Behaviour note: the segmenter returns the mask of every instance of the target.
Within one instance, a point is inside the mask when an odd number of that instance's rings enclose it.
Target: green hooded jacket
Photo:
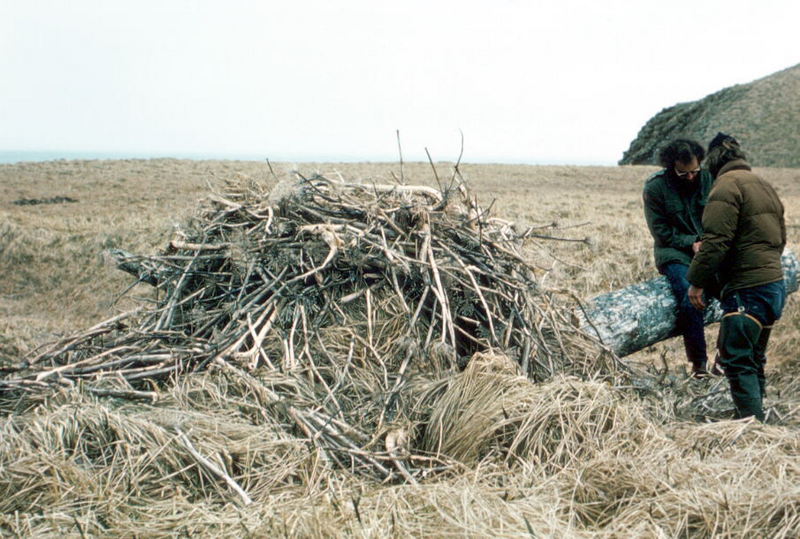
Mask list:
[[[666,264],[673,263],[690,264],[693,257],[692,245],[701,239],[703,234],[702,215],[714,179],[707,170],[703,169],[693,182],[669,174],[667,168],[655,173],[646,180],[643,193],[644,212],[648,227],[654,240],[655,265],[661,271]]]

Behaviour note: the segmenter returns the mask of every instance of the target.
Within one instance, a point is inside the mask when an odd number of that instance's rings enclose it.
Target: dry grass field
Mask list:
[[[93,396],[78,387],[56,393],[0,417],[0,533],[23,535],[122,536],[204,535],[223,536],[313,536],[606,537],[749,536],[797,537],[800,533],[800,385],[794,380],[800,336],[798,298],[793,297],[772,337],[768,374],[773,422],[764,426],[750,421],[695,421],[676,412],[684,400],[723,387],[719,381],[695,382],[685,376],[681,344],[673,339],[625,359],[640,365],[669,366],[671,387],[644,395],[596,378],[559,377],[534,385],[501,365],[477,363],[462,373],[451,373],[453,387],[463,387],[452,421],[478,391],[498,393],[474,417],[458,417],[458,425],[473,438],[474,451],[450,450],[447,468],[421,481],[381,482],[325,466],[304,435],[281,435],[266,414],[252,412],[259,400],[217,372],[197,372],[157,390],[159,401],[147,404]],[[147,255],[163,250],[173,231],[193,215],[201,199],[226,179],[246,178],[269,188],[289,170],[388,184],[402,174],[406,183],[437,185],[430,164],[316,164],[159,160],[69,161],[0,165],[0,368],[15,364],[39,345],[91,326],[153,298],[152,288],[141,284],[121,296],[133,279],[110,265],[102,253],[112,246]],[[543,287],[590,297],[654,277],[650,239],[642,216],[641,187],[654,167],[463,165],[460,170],[475,195],[494,215],[559,239],[528,239],[523,251]],[[800,169],[758,169],[778,190],[787,209],[790,248],[800,249]],[[194,444],[243,486],[255,503],[241,507],[227,485],[189,459],[173,425],[189,430]],[[516,432],[480,431],[477,426],[496,422],[513,426]],[[435,166],[442,183],[450,179],[452,164]],[[32,204],[57,197],[75,200]],[[711,344],[717,331],[713,325],[707,333]],[[525,448],[514,445],[524,431]]]

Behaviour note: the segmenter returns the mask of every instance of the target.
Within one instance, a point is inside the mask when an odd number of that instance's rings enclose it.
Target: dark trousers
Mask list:
[[[721,323],[718,344],[721,365],[729,382],[732,398],[737,410],[737,417],[745,417],[754,416],[763,421],[763,399],[766,394],[766,382],[764,371],[766,360],[766,351],[773,323],[781,316],[786,297],[784,281],[754,287],[730,291],[724,294],[721,303],[724,315]]]
[[[704,331],[704,313],[691,305],[687,293],[690,285],[686,278],[689,266],[678,263],[671,263],[660,268],[661,273],[667,277],[670,287],[678,305],[677,320],[677,327],[683,338],[687,359],[693,363],[699,363],[707,361],[707,349]]]

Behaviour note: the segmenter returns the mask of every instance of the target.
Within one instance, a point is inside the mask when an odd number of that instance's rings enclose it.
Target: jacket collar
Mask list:
[[[751,167],[748,162],[742,159],[737,159],[728,162],[721,168],[716,177],[718,177],[730,171],[735,170],[751,170]]]

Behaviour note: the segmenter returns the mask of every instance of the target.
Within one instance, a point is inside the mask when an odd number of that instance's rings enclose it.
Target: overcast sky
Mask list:
[[[345,0],[218,1],[0,0],[0,150],[55,150],[142,153],[159,157],[173,154],[252,155],[278,160],[397,160],[396,130],[399,130],[405,160],[425,160],[426,146],[435,160],[456,160],[463,138],[465,162],[614,164],[646,121],[664,107],[701,98],[732,84],[745,83],[800,63],[800,0],[553,1]]]

